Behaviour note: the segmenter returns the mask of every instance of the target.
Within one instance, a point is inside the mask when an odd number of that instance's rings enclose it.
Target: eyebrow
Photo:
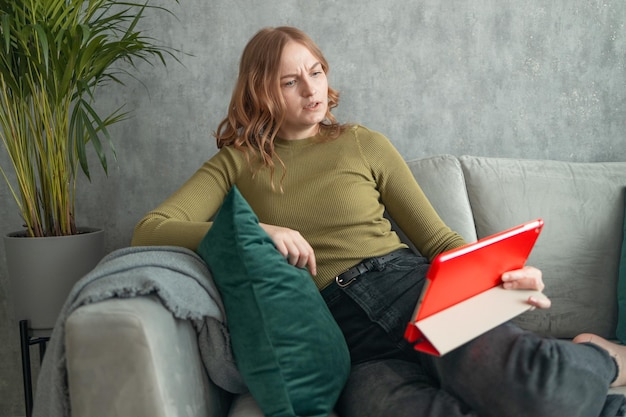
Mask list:
[[[312,65],[308,70],[309,71],[313,70],[314,69],[318,66],[321,66],[321,62],[318,61]],[[280,79],[295,77],[298,75],[296,74],[288,74],[281,76]]]

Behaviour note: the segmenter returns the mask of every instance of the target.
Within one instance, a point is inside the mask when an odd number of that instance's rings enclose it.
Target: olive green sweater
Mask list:
[[[155,209],[146,214],[135,227],[132,245],[172,245],[185,247],[195,250],[211,225],[210,219],[214,216],[232,185],[236,185],[249,203],[261,222],[290,228],[299,231],[315,250],[318,272],[313,279],[320,290],[328,285],[334,277],[365,258],[383,255],[399,248],[406,247],[392,230],[389,221],[383,217],[385,208],[421,253],[431,259],[438,253],[464,244],[463,239],[444,224],[431,206],[403,159],[386,137],[361,126],[350,127],[335,140],[322,142],[316,137],[299,140],[275,140],[275,149],[287,168],[280,193],[279,183],[282,171],[278,163],[274,178],[275,190],[271,188],[269,170],[265,169],[253,175],[242,152],[230,147],[224,147],[201,167],[185,184]]]

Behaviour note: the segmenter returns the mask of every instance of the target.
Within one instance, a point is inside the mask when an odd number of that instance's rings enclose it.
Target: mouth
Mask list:
[[[320,106],[321,102],[317,101],[315,102],[310,103],[304,107],[304,109],[309,110],[314,110],[318,108]]]

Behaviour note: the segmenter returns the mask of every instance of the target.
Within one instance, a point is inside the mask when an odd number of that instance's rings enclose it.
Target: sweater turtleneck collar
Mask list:
[[[276,147],[287,148],[295,148],[307,146],[316,143],[319,138],[319,133],[316,135],[301,139],[283,139],[278,137],[274,139],[274,144]]]

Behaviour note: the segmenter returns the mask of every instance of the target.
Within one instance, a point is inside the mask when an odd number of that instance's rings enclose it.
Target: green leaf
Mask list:
[[[40,46],[41,50],[41,55],[43,56],[45,69],[47,73],[49,66],[49,49],[48,38],[46,33],[43,27],[39,24],[35,24],[33,27],[34,31],[37,32],[38,45]]]
[[[108,155],[118,158],[109,127],[128,118],[129,114],[120,107],[104,118],[94,105],[97,90],[110,82],[124,84],[123,76],[134,77],[137,61],[166,64],[165,56],[176,58],[171,49],[142,34],[142,20],[147,9],[172,13],[164,7],[140,3],[110,0],[0,0],[0,132],[3,148],[8,153],[8,165],[0,166],[2,177],[7,183],[27,227],[33,235],[74,233],[76,177],[79,165],[85,175],[90,180],[89,147],[94,151],[104,172],[108,174]],[[7,174],[11,168],[15,175]]]

